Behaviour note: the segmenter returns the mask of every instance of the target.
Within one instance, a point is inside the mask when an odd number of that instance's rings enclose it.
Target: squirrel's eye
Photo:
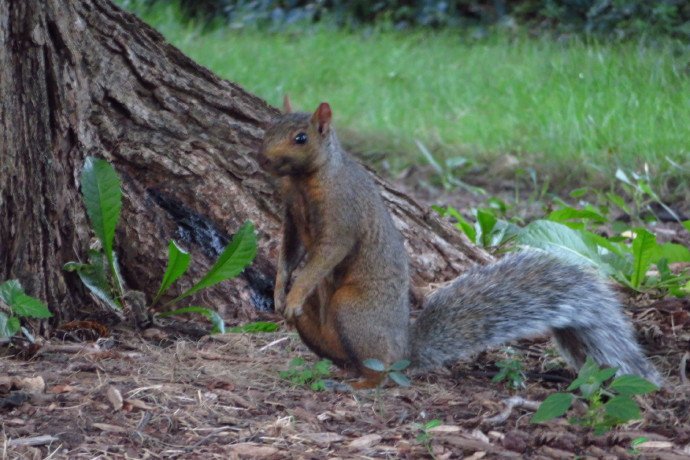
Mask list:
[[[305,144],[307,141],[307,134],[303,132],[301,132],[297,134],[294,139],[295,143],[300,144]]]

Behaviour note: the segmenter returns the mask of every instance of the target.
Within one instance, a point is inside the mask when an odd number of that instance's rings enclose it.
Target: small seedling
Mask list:
[[[624,375],[613,379],[610,383],[606,384],[615,374],[616,368],[606,368],[602,369],[589,357],[576,378],[567,389],[568,393],[556,393],[551,395],[544,400],[530,421],[534,423],[541,423],[564,415],[576,400],[582,401],[586,407],[586,413],[582,416],[570,418],[569,423],[592,428],[597,436],[603,434],[612,428],[641,417],[639,407],[632,396],[650,393],[658,389],[654,384],[638,376],[630,375]],[[579,396],[571,392],[579,390]]]
[[[21,318],[33,318],[42,319],[51,317],[52,315],[45,304],[39,300],[26,294],[23,288],[18,280],[9,280],[0,284],[0,338],[7,338],[12,337],[21,330],[29,341],[33,342],[33,337],[26,329],[22,327],[20,322]]]
[[[413,425],[419,430],[419,432],[416,438],[416,441],[424,446],[430,454],[432,458],[435,458],[431,444],[433,436],[433,434],[429,431],[433,428],[440,426],[442,422],[438,419],[433,419],[423,424],[417,424]]]
[[[303,358],[297,357],[290,361],[288,370],[280,371],[279,375],[282,379],[289,380],[294,386],[308,386],[314,391],[324,391],[326,388],[326,384],[323,379],[330,375],[330,369],[332,365],[332,361],[325,359],[321,360],[312,365],[308,364]]]
[[[511,388],[516,389],[525,388],[525,375],[523,369],[522,362],[516,358],[510,358],[497,362],[496,365],[500,370],[492,379],[493,382],[500,382],[505,381]]]
[[[85,161],[81,177],[81,188],[87,213],[96,237],[96,243],[91,245],[88,255],[88,263],[69,262],[63,267],[67,271],[76,272],[86,287],[118,316],[122,316],[123,305],[128,298],[114,247],[115,230],[119,220],[122,203],[122,195],[120,179],[113,167],[105,160],[89,157]],[[253,224],[247,221],[235,234],[209,271],[190,288],[163,305],[171,308],[180,301],[202,290],[239,275],[253,260],[256,254],[257,246]],[[187,270],[191,262],[191,256],[175,242],[171,240],[168,246],[168,262],[161,284],[148,309],[154,307],[169,289]],[[224,332],[224,321],[217,312],[202,306],[188,306],[159,314],[160,317],[192,313],[201,314],[212,322],[212,333]]]
[[[641,444],[646,443],[649,439],[649,438],[642,436],[631,440],[629,452],[632,455],[640,455],[640,451],[636,448]]]
[[[370,358],[363,361],[363,365],[368,368],[377,372],[385,373],[388,378],[389,378],[398,385],[404,387],[409,387],[411,383],[408,377],[401,372],[409,367],[410,361],[405,359],[397,361],[387,368],[384,363],[377,359]],[[381,382],[385,382],[384,378]]]

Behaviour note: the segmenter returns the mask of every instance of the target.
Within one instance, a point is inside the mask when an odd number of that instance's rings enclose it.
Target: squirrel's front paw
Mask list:
[[[284,311],[284,317],[290,322],[294,321],[294,319],[302,315],[303,311],[302,304],[292,304],[288,303]]]
[[[274,295],[274,311],[277,313],[284,313],[286,306],[286,294],[284,290],[280,290],[276,289]]]

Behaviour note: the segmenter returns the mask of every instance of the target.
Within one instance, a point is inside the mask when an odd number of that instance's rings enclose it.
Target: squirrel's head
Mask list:
[[[326,146],[331,134],[331,124],[332,112],[328,103],[322,102],[313,114],[305,113],[293,113],[287,96],[285,101],[284,113],[272,122],[266,130],[261,148],[258,155],[259,162],[262,168],[275,175],[282,176],[292,175],[296,176],[308,174],[315,171],[326,161],[328,153]]]

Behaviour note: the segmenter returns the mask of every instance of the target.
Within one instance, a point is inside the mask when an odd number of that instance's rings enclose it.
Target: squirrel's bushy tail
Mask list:
[[[579,369],[588,355],[601,365],[619,368],[618,374],[637,374],[659,385],[663,384],[663,379],[641,351],[634,337],[633,329],[614,293],[597,274],[582,267],[566,263],[548,254],[536,251],[526,251],[507,256],[495,264],[475,268],[434,292],[427,298],[423,312],[411,328],[411,360],[416,367],[425,368],[441,366],[470,356],[476,352],[514,340],[552,333],[563,356],[574,368]]]

